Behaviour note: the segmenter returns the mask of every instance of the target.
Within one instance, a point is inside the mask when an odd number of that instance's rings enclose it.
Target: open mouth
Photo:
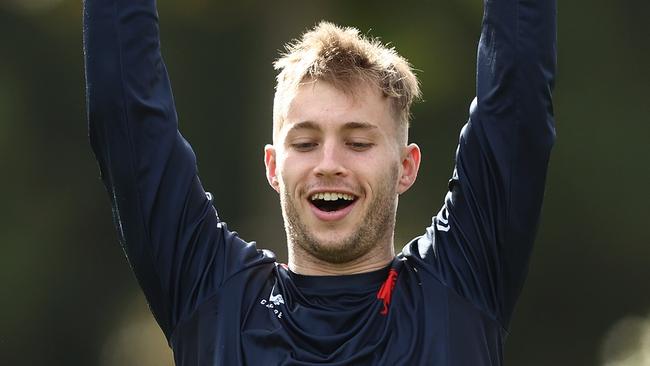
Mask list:
[[[332,212],[342,210],[353,204],[356,199],[354,195],[344,193],[332,192],[322,192],[313,194],[310,198],[311,203],[315,206],[318,210],[326,212]]]

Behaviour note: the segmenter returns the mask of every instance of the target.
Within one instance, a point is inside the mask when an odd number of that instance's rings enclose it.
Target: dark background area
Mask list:
[[[88,142],[85,115],[80,0],[1,0],[0,7],[0,207],[0,365],[170,365],[170,355],[123,256],[112,226],[109,202]],[[650,50],[647,23],[649,2],[625,0],[615,2],[578,0],[559,3],[559,73],[555,94],[558,140],[552,156],[541,224],[528,279],[514,317],[505,352],[506,365],[650,366],[650,163],[649,78]],[[284,44],[321,19],[354,26],[393,44],[419,71],[425,101],[415,106],[411,137],[423,150],[423,163],[417,183],[401,200],[396,236],[399,246],[423,231],[440,207],[451,172],[456,141],[474,93],[475,59],[482,9],[480,0],[379,2],[363,1],[257,1],[159,0],[163,50],[172,80],[183,133],[196,150],[203,185],[215,195],[221,217],[245,237],[285,258],[284,235],[277,196],[265,182],[261,147],[270,140],[274,74],[271,64]]]

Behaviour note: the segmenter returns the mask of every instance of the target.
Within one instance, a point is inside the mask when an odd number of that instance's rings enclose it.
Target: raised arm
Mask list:
[[[248,245],[231,233],[219,222],[209,195],[205,193],[197,176],[196,160],[193,151],[177,130],[177,118],[168,76],[160,53],[158,19],[154,0],[84,0],[84,43],[86,70],[88,117],[91,143],[99,163],[101,174],[111,200],[115,223],[121,243],[160,326],[168,338],[177,323],[189,314],[203,299],[212,294],[225,279],[243,265],[259,257],[253,245]]]
[[[556,0],[485,0],[482,32],[478,48],[477,81],[477,95],[471,105],[469,121],[462,129],[456,156],[456,164],[444,207],[434,219],[433,224],[419,241],[420,249],[433,244],[435,269],[446,283],[499,320],[506,328],[524,280],[540,214],[549,154],[555,138],[551,93],[554,81],[556,48]]]

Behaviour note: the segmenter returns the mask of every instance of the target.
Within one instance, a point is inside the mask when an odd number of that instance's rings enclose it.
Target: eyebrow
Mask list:
[[[289,128],[289,132],[297,130],[304,130],[302,129],[311,130],[320,130],[320,128],[315,122],[309,121],[302,121],[294,124]]]
[[[367,122],[348,122],[344,124],[343,129],[350,130],[354,130],[358,129],[365,130],[371,130],[379,128],[375,125]]]
[[[342,127],[343,130],[372,130],[379,128],[375,125],[367,122],[351,121],[345,123]],[[302,121],[296,123],[290,127],[289,132],[297,130],[304,130],[302,129],[310,130],[314,130],[318,131],[322,129],[318,124],[312,121]]]

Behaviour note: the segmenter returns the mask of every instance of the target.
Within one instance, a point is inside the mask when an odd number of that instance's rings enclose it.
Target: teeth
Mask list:
[[[340,199],[348,200],[349,201],[354,200],[354,196],[348,194],[335,192],[320,192],[322,193],[317,193],[313,194],[310,198],[313,202],[313,200],[317,200],[334,201]]]

